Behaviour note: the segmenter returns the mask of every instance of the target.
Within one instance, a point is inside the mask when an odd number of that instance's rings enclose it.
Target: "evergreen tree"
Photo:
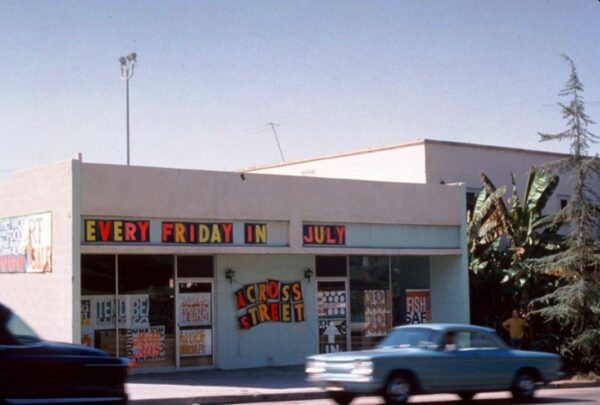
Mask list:
[[[533,312],[540,315],[548,322],[557,324],[560,328],[564,339],[560,352],[570,365],[575,366],[581,371],[588,370],[600,371],[600,256],[597,243],[600,208],[598,196],[593,187],[599,185],[600,159],[596,156],[589,156],[590,144],[597,142],[598,137],[588,130],[588,126],[594,123],[585,112],[583,93],[583,86],[578,77],[575,65],[569,57],[563,55],[571,69],[570,77],[559,96],[571,98],[568,104],[559,103],[568,126],[565,131],[555,134],[540,133],[541,141],[570,141],[570,156],[547,164],[543,167],[552,173],[570,177],[573,188],[573,193],[565,207],[542,221],[550,227],[564,225],[562,229],[567,232],[564,251],[536,260],[533,264],[538,271],[559,276],[562,281],[561,286],[534,302],[537,309]]]

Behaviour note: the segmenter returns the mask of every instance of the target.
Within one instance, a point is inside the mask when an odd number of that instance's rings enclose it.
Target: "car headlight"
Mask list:
[[[353,370],[352,368],[351,374],[358,375],[371,375],[373,372],[373,363],[370,361],[359,361],[354,363]]]
[[[308,374],[312,374],[321,373],[325,372],[326,368],[326,364],[323,362],[313,360],[309,360],[311,361],[308,361],[305,368],[305,372]]]

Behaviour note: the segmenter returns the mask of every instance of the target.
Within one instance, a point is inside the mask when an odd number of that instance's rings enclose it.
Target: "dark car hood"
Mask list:
[[[108,354],[101,350],[76,344],[57,342],[51,342],[42,340],[36,343],[28,344],[30,345],[16,347],[17,351],[26,349],[28,354],[37,355],[81,356],[90,357],[109,357]]]
[[[89,356],[106,357],[109,355],[101,350],[77,344],[68,343],[60,342],[44,342],[44,346],[48,349],[55,353],[58,353],[68,355]]]

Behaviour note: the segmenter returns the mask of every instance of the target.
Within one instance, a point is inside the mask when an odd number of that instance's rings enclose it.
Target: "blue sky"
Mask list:
[[[0,2],[0,104],[0,179],[10,171],[70,158],[81,152],[86,162],[125,163],[125,88],[119,76],[118,57],[136,50],[140,58],[131,85],[131,164],[217,170],[232,170],[281,161],[268,121],[278,123],[277,132],[287,161],[426,138],[568,152],[568,144],[539,144],[537,131],[557,132],[566,127],[556,103],[570,70],[560,56],[564,52],[574,60],[584,84],[588,115],[600,122],[600,0],[501,1],[127,1],[4,1]]]

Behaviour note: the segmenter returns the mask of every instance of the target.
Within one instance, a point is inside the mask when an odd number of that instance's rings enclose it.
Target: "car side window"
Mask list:
[[[499,348],[498,344],[492,339],[480,333],[473,333],[472,340],[472,346],[475,348],[487,348],[485,349]]]
[[[6,338],[10,339],[10,343],[5,344],[14,344],[16,343],[22,345],[34,344],[40,342],[40,338],[36,334],[30,327],[17,316],[14,314],[10,314],[2,328],[6,334]]]

